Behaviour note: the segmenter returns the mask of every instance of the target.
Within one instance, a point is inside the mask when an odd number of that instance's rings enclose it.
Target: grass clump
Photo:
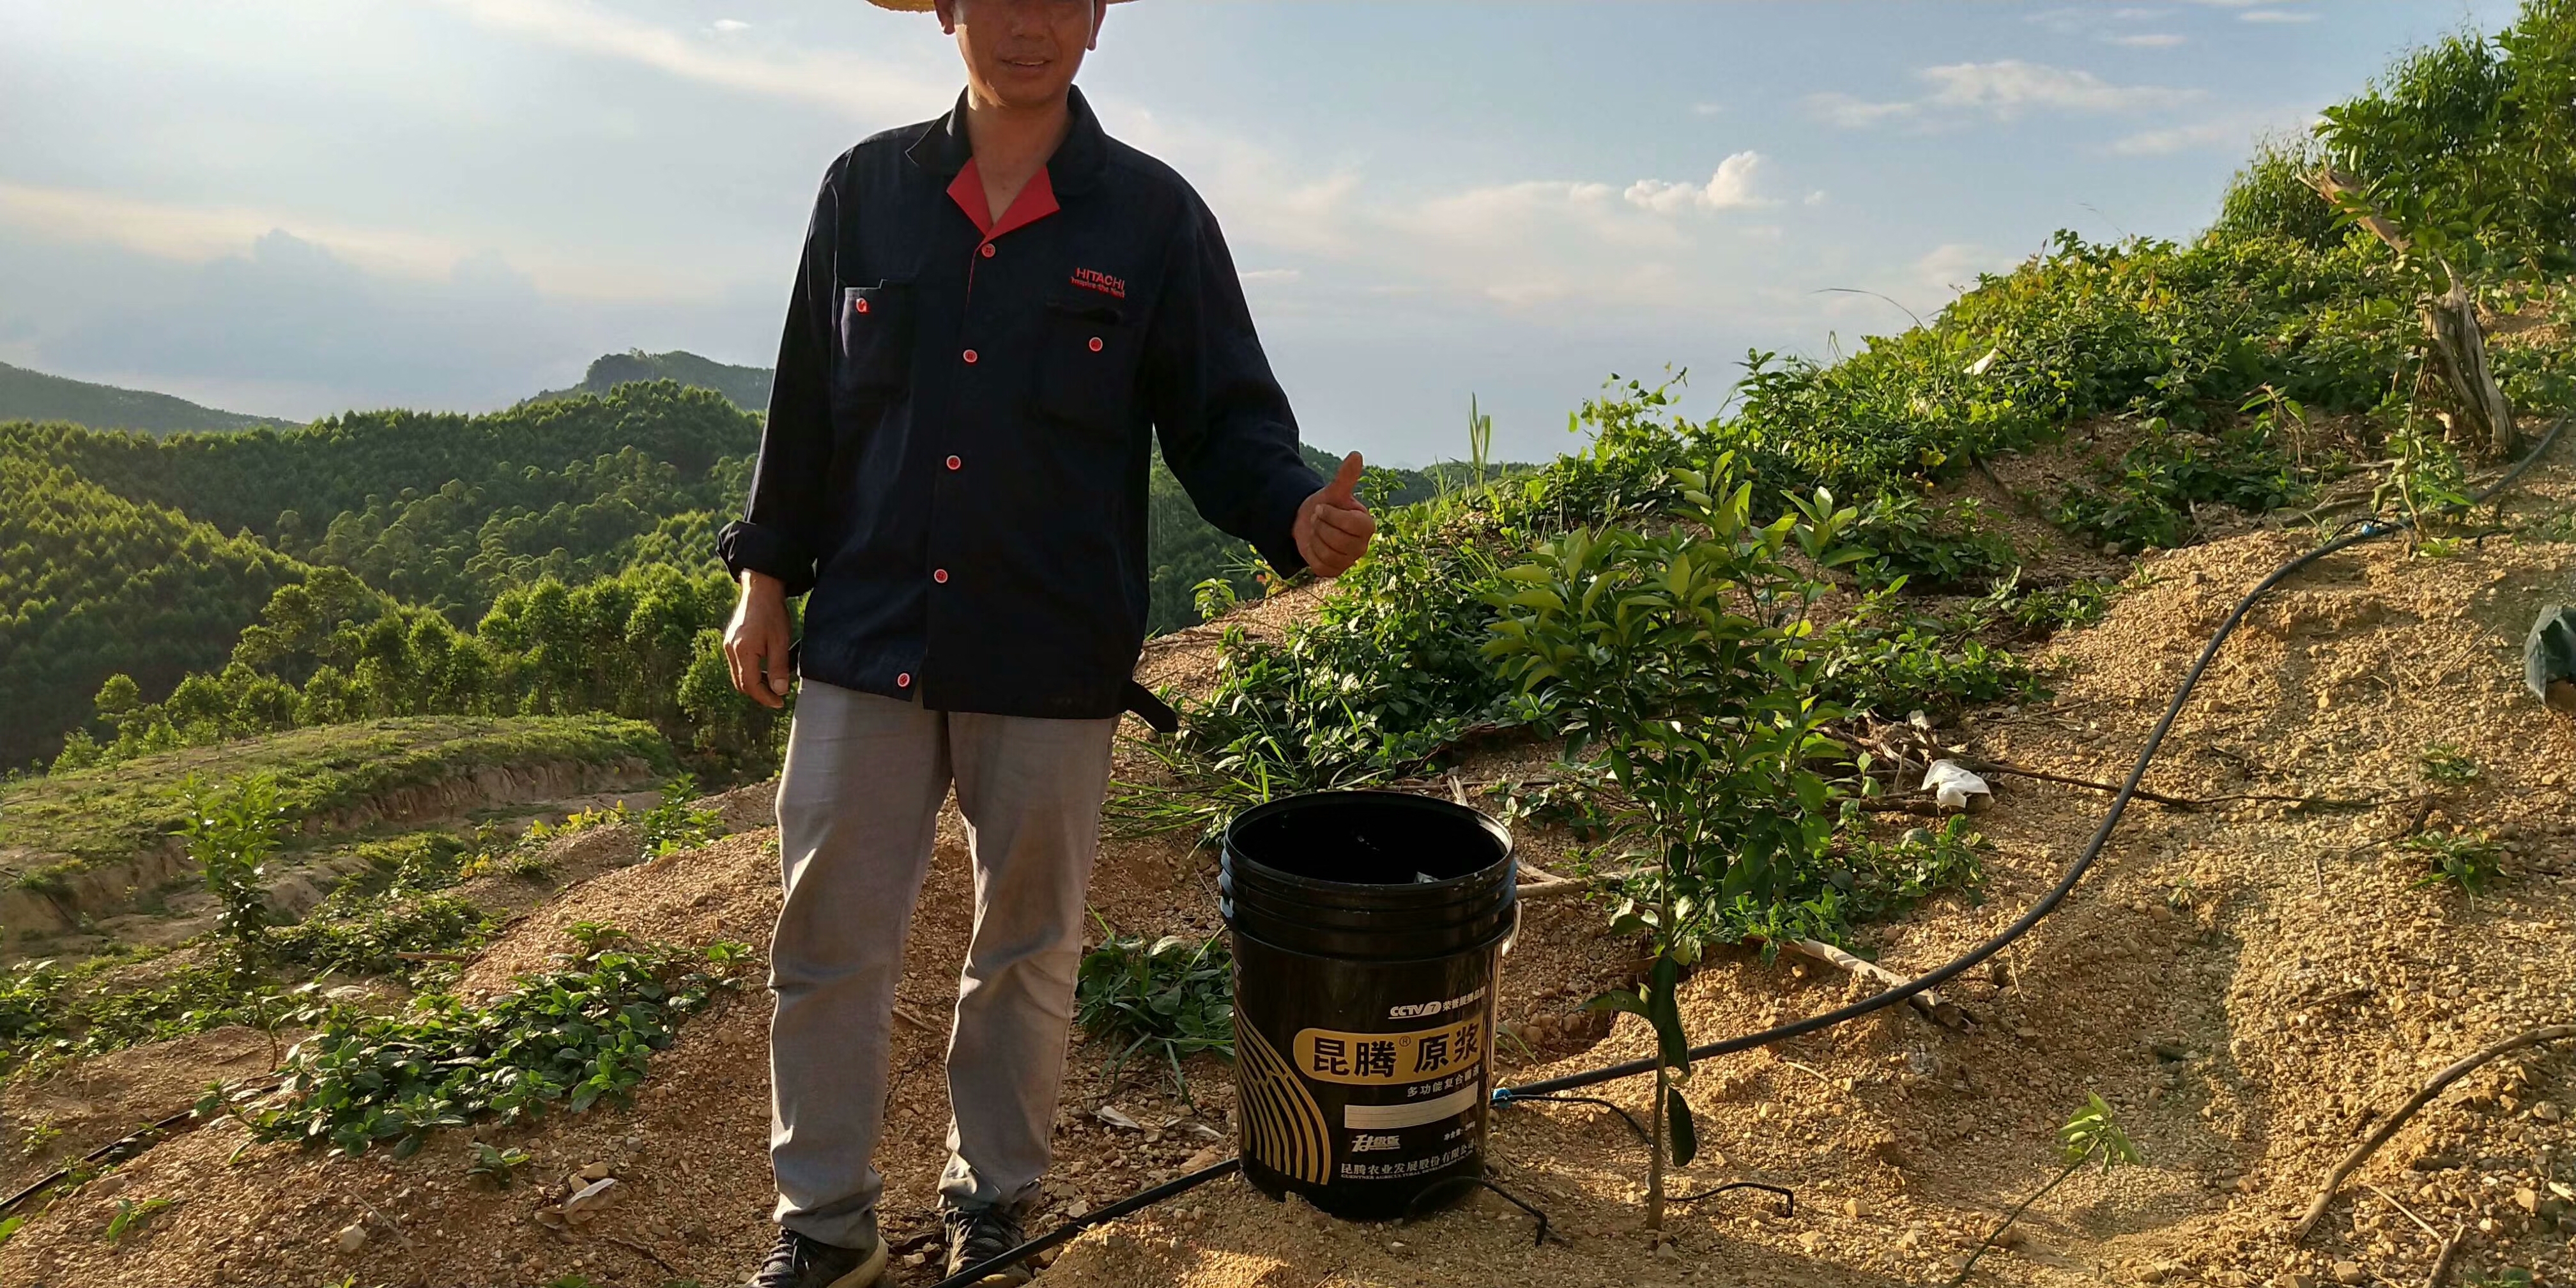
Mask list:
[[[1167,1065],[1186,1094],[1180,1062],[1192,1055],[1211,1051],[1230,1061],[1234,1053],[1234,1016],[1230,951],[1222,934],[1201,940],[1170,935],[1150,942],[1141,937],[1108,932],[1104,941],[1083,957],[1076,984],[1076,1021],[1089,1035],[1125,1044],[1113,1061],[1113,1070],[1142,1053]]]
[[[622,1103],[642,1078],[650,1052],[670,1045],[673,1027],[737,982],[731,968],[750,954],[747,946],[726,942],[692,952],[664,945],[592,948],[566,970],[520,978],[516,989],[477,1007],[445,994],[423,997],[400,1017],[333,1013],[288,1057],[284,1084],[274,1098],[230,1104],[219,1086],[198,1104],[200,1117],[226,1111],[239,1117],[261,1141],[293,1140],[355,1156],[388,1141],[396,1157],[409,1157],[432,1131],[490,1118],[509,1124],[538,1116],[553,1106],[578,1114],[603,1099]]]

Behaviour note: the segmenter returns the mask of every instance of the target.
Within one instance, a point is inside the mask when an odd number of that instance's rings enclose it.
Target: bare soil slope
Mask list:
[[[1491,1197],[1405,1227],[1341,1225],[1228,1180],[1075,1242],[1040,1282],[1060,1288],[1352,1288],[1401,1285],[1935,1285],[2005,1210],[2056,1172],[2055,1128],[2093,1092],[2114,1104],[2147,1163],[2069,1182],[2032,1209],[2021,1244],[1978,1265],[1982,1283],[2422,1284],[2441,1236],[2467,1226],[2467,1269],[2576,1282],[2568,1186],[2576,1183],[2576,1093],[2565,1048],[2494,1065],[2413,1121],[2360,1173],[2305,1248],[2286,1233],[2326,1168],[2437,1068],[2506,1034],[2576,1017],[2576,727],[2520,693],[2518,640],[2538,603],[2576,599],[2576,550],[2564,525],[2430,559],[2390,541],[2326,561],[2258,610],[2212,671],[2148,783],[2181,797],[2277,792],[2364,805],[2135,807],[2087,884],[1999,965],[1952,990],[1977,1023],[1954,1033],[1901,1009],[1791,1044],[1705,1064],[1689,1087],[1708,1147],[1681,1192],[1742,1178],[1795,1187],[1796,1215],[1747,1190],[1681,1206],[1661,1254],[1638,1233],[1644,1152],[1616,1117],[1586,1104],[1500,1110],[1493,1143],[1497,1180],[1550,1214],[1552,1240],[1534,1247],[1529,1219]],[[469,1137],[453,1132],[402,1163],[254,1146],[220,1127],[170,1141],[124,1169],[121,1193],[69,1197],[0,1249],[0,1284],[543,1284],[576,1272],[601,1285],[739,1282],[766,1243],[764,1006],[754,979],[656,1059],[635,1103],[493,1137],[535,1151],[537,1184],[496,1192],[466,1179]],[[2261,532],[2159,557],[2099,627],[2061,636],[2057,699],[1979,712],[1943,736],[1980,754],[2091,779],[2120,775],[2191,658],[2240,593],[2305,539]],[[562,927],[587,917],[651,938],[763,942],[777,903],[772,833],[758,831],[581,884],[512,929],[468,974],[468,987],[492,989],[570,946]],[[903,1285],[937,1278],[919,1263],[946,1118],[939,1057],[969,910],[961,832],[951,814],[912,935],[884,1169]],[[1230,1150],[1223,1069],[1194,1067],[1188,1103],[1149,1071],[1111,1086],[1097,1046],[1071,1054],[1050,1217],[1092,1207]],[[2006,777],[1978,825],[1994,843],[1983,902],[1943,899],[1876,933],[1875,949],[1899,972],[1935,965],[2010,921],[2049,884],[2099,820],[2100,793]],[[1628,1018],[1605,1032],[1580,1004],[1630,971],[1634,946],[1604,937],[1596,907],[1537,903],[1506,971],[1503,1016],[1539,1046],[1515,1081],[1646,1054],[1645,1034]],[[1212,859],[1171,838],[1107,843],[1094,896],[1110,923],[1145,934],[1213,929]],[[1840,974],[1746,957],[1710,962],[1690,984],[1686,1019],[1703,1040],[1810,1013],[1858,994]],[[2424,862],[2397,843],[2412,832],[2478,829],[2506,845],[2503,877],[2472,902],[2452,888],[2417,888]],[[615,1172],[626,1199],[582,1231],[559,1235],[534,1220],[566,1174],[598,1162]],[[2458,748],[2482,768],[2467,786],[2428,785],[2418,759],[2434,743]],[[2519,495],[2517,518],[2567,510],[2575,490],[2562,467]],[[181,1200],[119,1244],[100,1237],[118,1202]],[[1527,753],[1498,753],[1469,778],[1527,771]],[[1642,1112],[1646,1085],[1631,1079],[1599,1094]],[[1165,659],[1168,676],[1208,675],[1195,655]],[[1543,832],[1524,839],[1541,865],[1561,852]],[[1106,1104],[1142,1126],[1117,1128],[1092,1112]]]

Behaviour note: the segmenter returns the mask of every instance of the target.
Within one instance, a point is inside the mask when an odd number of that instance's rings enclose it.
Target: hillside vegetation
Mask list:
[[[727,364],[684,351],[650,354],[632,349],[628,353],[604,355],[591,363],[581,383],[569,389],[546,391],[526,400],[530,403],[559,401],[585,394],[607,396],[623,385],[668,380],[686,387],[712,389],[740,410],[755,413],[766,412],[774,373],[770,369]]]
[[[1496,1000],[1493,1064],[1513,1082],[1643,1063],[1584,1102],[1498,1102],[1495,1174],[1528,1209],[1471,1203],[1389,1235],[1213,1186],[1073,1244],[1046,1283],[1214,1287],[1318,1274],[1356,1283],[2094,1284],[2561,1283],[2571,1274],[2567,1058],[2538,1039],[2415,1118],[2310,1230],[2292,1227],[2326,1169],[2448,1061],[2567,1016],[2569,722],[2522,689],[2514,646],[2541,604],[2563,599],[2576,535],[2569,439],[2493,506],[2467,504],[2576,402],[2576,0],[2527,0],[2511,29],[2413,51],[2306,137],[2262,147],[2201,237],[2096,244],[2069,234],[1920,325],[1829,365],[1754,353],[1730,413],[1685,418],[1665,387],[1620,383],[1578,411],[1589,445],[1535,469],[1441,469],[1350,574],[1325,587],[1240,575],[1193,588],[1216,620],[1150,650],[1143,674],[1184,708],[1179,738],[1121,740],[1079,1003],[1091,1042],[1072,1059],[1041,1228],[1225,1157],[1228,986],[1205,836],[1244,806],[1288,791],[1362,785],[1463,797],[1508,821],[1534,886]],[[676,784],[649,813],[588,809],[556,831],[387,838],[381,864],[291,925],[266,901],[260,860],[339,796],[270,782],[393,730],[525,739],[524,712],[613,712],[653,723],[702,768],[764,770],[780,727],[728,693],[708,651],[727,588],[695,545],[663,559],[613,521],[559,573],[406,555],[403,532],[462,532],[463,505],[369,530],[370,567],[247,517],[237,550],[292,562],[223,660],[162,691],[110,676],[49,771],[10,786],[54,851],[80,844],[86,809],[126,829],[98,858],[179,824],[217,919],[167,956],[23,964],[0,976],[0,1091],[104,1136],[167,1106],[112,1083],[203,1089],[204,1122],[96,1183],[74,1168],[0,1250],[0,1276],[121,1286],[261,1277],[475,1283],[738,1282],[766,1242],[766,1008],[727,1000],[777,911],[775,836],[713,837],[766,816],[765,786],[694,804]],[[2010,952],[1941,986],[1954,1015],[1899,1009],[1693,1068],[1692,1045],[1820,1013],[1870,990],[1841,951],[1905,976],[1960,957],[2052,887],[2211,629],[2282,560],[2373,519],[2409,530],[2312,567],[2261,605],[2201,686],[2101,866]],[[727,434],[723,401],[661,383],[510,412],[512,429],[565,436],[535,474],[627,479],[668,507],[722,486],[741,449],[642,447],[632,475],[598,466],[618,416],[694,416]],[[931,1069],[975,910],[962,817],[945,810],[889,1039],[895,1069]],[[206,526],[157,452],[130,438],[23,428],[33,463],[91,488],[137,550]],[[888,1099],[884,1217],[899,1248],[929,1247],[951,1113],[935,1078],[901,1076]],[[1936,757],[1992,770],[1988,807],[1966,812],[1923,789]],[[617,1178],[620,1208],[596,1225],[551,1214],[595,1166]],[[231,781],[168,812],[174,773],[199,764]],[[331,442],[247,437],[287,474]],[[1797,1189],[1783,1209],[1703,1187],[1752,1178]],[[27,1126],[13,1143],[31,1168],[78,1155]],[[295,485],[342,498],[364,451]],[[584,737],[647,748],[657,730],[603,723]],[[28,583],[105,592],[30,556]],[[451,567],[438,600],[393,577]],[[460,455],[419,467],[503,485]],[[216,1024],[255,1033],[218,1060]]]
[[[395,790],[469,778],[479,769],[557,764],[602,765],[636,761],[646,774],[667,776],[677,770],[669,745],[649,724],[600,716],[480,720],[449,717],[368,720],[244,739],[216,747],[150,753],[108,769],[59,773],[0,785],[0,877],[37,889],[94,864],[127,857],[173,834],[184,814],[188,782],[265,775],[277,785],[277,807],[293,819],[319,818]]]
[[[151,433],[234,430],[281,422],[276,419],[212,409],[170,395],[74,380],[0,363],[0,421],[24,419],[34,421],[61,420],[107,428],[128,429]]]
[[[661,373],[655,380],[537,400],[492,415],[356,412],[296,428],[152,435],[56,423],[0,423],[0,703],[18,717],[0,727],[0,766],[63,760],[70,768],[135,751],[365,716],[605,712],[654,721],[716,773],[767,763],[775,722],[728,699],[714,637],[731,604],[714,552],[714,532],[739,509],[761,430],[759,417],[728,400],[768,374],[672,354],[644,365],[603,358],[593,375]],[[1149,521],[1153,630],[1197,623],[1196,587],[1221,578],[1238,594],[1259,593],[1250,548],[1209,526],[1157,460]],[[1379,471],[1371,486],[1384,504],[1433,495],[1444,483],[1424,471]],[[1309,451],[1327,475],[1335,458]]]

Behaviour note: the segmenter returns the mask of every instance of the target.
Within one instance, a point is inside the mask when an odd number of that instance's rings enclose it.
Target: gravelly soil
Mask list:
[[[2576,1283],[2564,1186],[2576,1184],[2576,1090],[2564,1048],[2493,1065],[2399,1131],[2302,1249],[2287,1234],[2326,1167],[2435,1069],[2499,1036],[2576,1016],[2576,728],[2520,694],[2515,644],[2539,602],[2576,599],[2576,545],[2500,538],[2438,559],[2388,543],[2330,560],[2255,614],[2184,718],[2149,784],[2182,796],[2267,792],[2364,799],[2367,808],[2135,808],[2086,886],[1993,970],[1952,989],[1978,1023],[1955,1033],[1900,1010],[1786,1045],[1704,1064],[1688,1088],[1709,1147],[1683,1188],[1754,1178],[1796,1187],[1796,1216],[1742,1191],[1680,1208],[1663,1254],[1639,1233],[1643,1153],[1617,1119],[1591,1106],[1531,1106],[1498,1113],[1493,1151],[1500,1183],[1549,1212],[1555,1239],[1534,1248],[1529,1218],[1489,1197],[1410,1227],[1342,1225],[1227,1181],[1074,1242],[1041,1283],[1079,1288],[1416,1285],[1935,1284],[2018,1198],[2056,1173],[2054,1129],[2093,1092],[2115,1105],[2147,1163],[2070,1181],[2033,1209],[2021,1244],[1978,1265],[1979,1283],[2423,1283],[2441,1234],[2468,1227],[2467,1269]],[[254,1147],[220,1128],[173,1140],[128,1167],[121,1197],[183,1200],[119,1245],[101,1239],[115,1200],[85,1192],[57,1204],[0,1251],[0,1284],[542,1284],[575,1272],[601,1285],[738,1282],[766,1242],[764,1003],[754,989],[690,1024],[629,1107],[558,1120],[505,1137],[536,1152],[543,1178],[605,1161],[632,1193],[605,1217],[570,1237],[536,1225],[537,1187],[495,1193],[466,1182],[462,1133],[397,1164]],[[2185,665],[2239,593],[2302,541],[2261,532],[2155,558],[2101,626],[2060,636],[2056,699],[1974,713],[1942,736],[1982,754],[2094,779],[2122,773]],[[585,916],[660,938],[763,940],[777,901],[769,834],[756,832],[581,884],[515,927],[467,976],[487,989],[567,948],[560,927]],[[1109,1086],[1099,1047],[1072,1052],[1053,1212],[1085,1209],[1217,1156],[1191,1126],[1222,1130],[1231,1099],[1220,1066],[1192,1069],[1193,1107],[1149,1075]],[[966,920],[963,848],[951,817],[912,938],[887,1151],[889,1229],[909,1254],[923,1235],[945,1117],[938,1058]],[[1932,966],[2004,925],[2044,889],[2098,820],[2098,792],[2006,778],[1977,824],[1994,843],[1982,902],[1945,897],[1874,933],[1872,947],[1899,972]],[[1641,1028],[1578,1017],[1582,1000],[1625,975],[1635,946],[1603,937],[1596,907],[1537,904],[1505,975],[1504,1016],[1541,1041],[1513,1081],[1645,1054]],[[1209,857],[1171,839],[1109,842],[1094,895],[1112,924],[1148,933],[1213,929]],[[1692,1032],[1711,1038],[1810,1013],[1859,994],[1839,973],[1745,956],[1711,961],[1687,987]],[[2412,829],[2489,828],[2509,847],[2504,877],[2479,898],[2415,886],[2423,864],[2393,844]],[[2427,785],[2417,758],[2434,743],[2456,745],[2483,768],[2464,788]],[[2517,500],[2517,521],[2570,501],[2563,470]],[[1501,750],[1465,769],[1470,780],[1530,771],[1531,754]],[[1600,1094],[1642,1111],[1646,1086],[1635,1079]],[[1130,1132],[1089,1114],[1104,1103],[1156,1130]],[[364,1248],[341,1254],[335,1232],[374,1220]],[[1541,832],[1526,839],[1543,865],[1561,843]],[[898,1283],[936,1278],[907,1263]]]

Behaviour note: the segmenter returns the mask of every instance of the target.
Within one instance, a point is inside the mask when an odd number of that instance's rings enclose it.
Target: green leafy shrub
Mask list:
[[[2317,250],[2328,250],[2343,242],[2346,229],[2337,211],[2310,186],[2308,179],[2324,162],[2323,150],[2309,137],[2293,135],[2263,139],[2246,165],[2235,173],[2223,194],[2214,232],[2234,238],[2281,238]]]
[[[2024,593],[2018,589],[2018,577],[1997,589],[1996,596],[2002,615],[2024,631],[2043,637],[2063,628],[2086,626],[2098,622],[2107,610],[2112,589],[2095,579],[2080,579],[2057,586],[2034,588]]]
[[[683,777],[666,782],[661,789],[659,802],[635,820],[642,833],[644,857],[651,858],[704,846],[721,834],[722,817],[719,811],[694,807],[691,803],[697,793],[693,780]]]
[[[630,951],[600,948],[562,972],[522,977],[516,989],[477,1007],[437,994],[418,999],[406,1016],[332,1015],[290,1055],[282,1088],[276,1098],[233,1107],[261,1140],[296,1140],[354,1155],[388,1141],[399,1158],[416,1151],[429,1132],[490,1117],[509,1124],[540,1115],[550,1106],[581,1113],[603,1098],[622,1102],[642,1078],[649,1055],[672,1041],[672,1028],[734,982],[727,968],[749,950],[725,943],[694,954],[659,944]],[[200,1116],[227,1111],[221,1096],[211,1095],[199,1104]]]
[[[1854,567],[1863,585],[1890,586],[1901,578],[1927,589],[1951,589],[2005,575],[2017,565],[2012,543],[1994,530],[1980,503],[1970,498],[1938,510],[1911,492],[1890,492],[1862,507],[1847,539],[1875,553]]]
[[[1530,561],[1502,574],[1515,589],[1491,595],[1499,615],[1487,651],[1526,690],[1551,700],[1568,737],[1569,757],[1592,743],[1623,798],[1613,842],[1652,869],[1651,902],[1630,898],[1612,923],[1649,936],[1655,954],[1646,988],[1604,1000],[1645,1017],[1659,1036],[1647,1224],[1661,1229],[1665,1158],[1686,1164],[1696,1151],[1696,1131],[1677,1086],[1689,1078],[1688,1044],[1673,996],[1680,972],[1725,925],[1721,910],[1743,903],[1777,904],[1819,866],[1831,838],[1830,787],[1809,762],[1832,747],[1819,728],[1837,713],[1814,696],[1823,664],[1810,647],[1811,610],[1830,588],[1820,576],[1868,556],[1842,539],[1858,515],[1821,490],[1767,525],[1754,521],[1748,472],[1730,453],[1703,471],[1673,470],[1680,499],[1667,529],[1575,531],[1538,547]]]
[[[1879,602],[1824,631],[1819,649],[1825,660],[1817,681],[1820,695],[1838,706],[1901,720],[1916,711],[1946,715],[1984,702],[2034,700],[2046,691],[2030,666],[2004,648],[1989,645],[1951,624]]]
[[[230,941],[240,962],[255,966],[264,958],[264,931],[270,919],[265,890],[265,864],[278,848],[280,834],[289,823],[274,777],[258,774],[236,783],[231,792],[217,800],[191,774],[179,784],[185,807],[178,829],[187,839],[191,859],[200,866],[205,886],[218,902],[216,933]]]
[[[2055,522],[2089,541],[2130,555],[2147,548],[2173,548],[2188,543],[2195,531],[2194,506],[2220,503],[2250,513],[2262,513],[2290,503],[2305,491],[2298,470],[2274,450],[2266,435],[2239,431],[2213,436],[2173,433],[2162,420],[2150,420],[2145,439],[2098,472],[2095,485],[2071,488],[2059,502]]]
[[[386,894],[335,906],[328,900],[301,924],[272,928],[266,936],[270,962],[320,976],[336,974],[383,974],[403,971],[410,965],[398,954],[454,951],[480,941],[494,927],[488,915],[468,901],[446,894],[407,895]]]

